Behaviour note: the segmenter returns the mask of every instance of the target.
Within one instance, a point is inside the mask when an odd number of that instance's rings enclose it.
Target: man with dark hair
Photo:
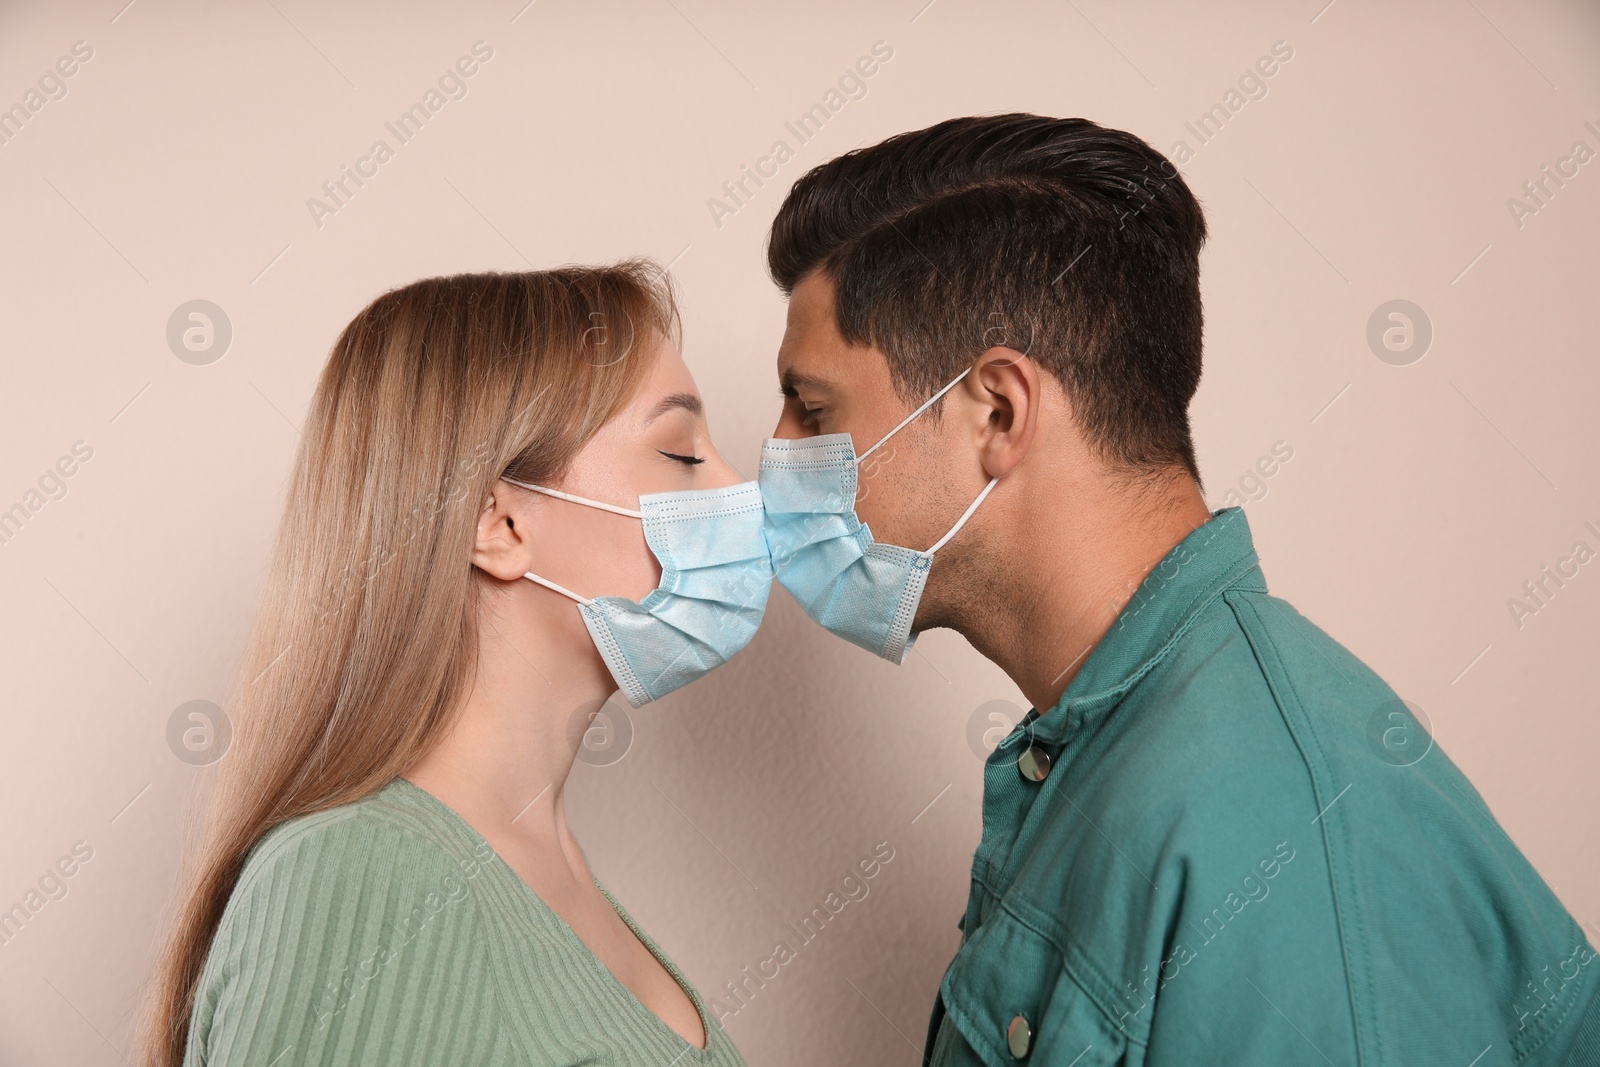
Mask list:
[[[1600,971],[1582,931],[1496,823],[1478,794],[1381,678],[1266,587],[1242,509],[1209,510],[1202,497],[1187,411],[1200,376],[1203,327],[1197,260],[1207,232],[1200,207],[1174,166],[1137,137],[1081,120],[1017,114],[952,120],[850,153],[812,170],[793,187],[772,227],[769,268],[791,302],[778,364],[785,408],[760,470],[778,579],[810,615],[834,633],[894,662],[904,662],[920,629],[952,627],[1008,674],[1034,706],[986,762],[983,822],[959,949],[939,988],[924,1053],[927,1064],[1174,1065],[1600,1063]]]

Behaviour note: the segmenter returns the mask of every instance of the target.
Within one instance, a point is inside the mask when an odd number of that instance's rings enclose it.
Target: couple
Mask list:
[[[679,353],[671,290],[646,264],[426,279],[381,296],[341,333],[321,378],[306,425],[202,852],[155,981],[145,1063],[162,1067],[326,1064],[735,1065],[743,1060],[675,966],[590,872],[565,820],[563,790],[585,719],[618,689],[636,707],[694,680],[744,648],[760,622],[773,576],[827,630],[898,664],[921,629],[949,626],[1006,671],[1034,706],[985,764],[983,825],[958,950],[935,997],[923,1062],[939,1065],[1600,1064],[1600,971],[1583,933],[1394,693],[1362,663],[1267,589],[1242,509],[1210,511],[1202,499],[1186,409],[1201,376],[1200,207],[1172,165],[1138,138],[1085,121],[1016,114],[953,120],[838,157],[798,181],[773,222],[768,264],[790,307],[776,366],[784,405],[755,482],[744,482],[713,448],[695,384]]]

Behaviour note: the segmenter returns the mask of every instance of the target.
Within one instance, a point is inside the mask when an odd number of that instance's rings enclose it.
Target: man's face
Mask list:
[[[895,391],[885,355],[874,347],[849,344],[840,334],[836,320],[833,282],[818,271],[798,283],[791,295],[784,338],[779,349],[777,368],[785,404],[774,437],[797,438],[836,433],[850,433],[858,456],[878,442],[920,403],[906,404]],[[869,526],[876,541],[922,550],[936,542],[965,507],[950,494],[947,476],[952,442],[944,442],[949,420],[935,421],[929,411],[915,419],[859,465],[856,509],[859,519]]]

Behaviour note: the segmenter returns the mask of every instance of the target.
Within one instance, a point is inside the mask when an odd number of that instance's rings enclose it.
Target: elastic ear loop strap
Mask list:
[[[976,498],[969,506],[948,533],[927,550],[919,554],[930,558],[956,535],[999,481],[999,477],[993,477]]]
[[[858,465],[893,436],[935,403],[966,376],[972,368],[968,367],[904,419],[878,442],[857,458]],[[930,557],[952,539],[961,529],[998,482],[999,478],[991,478],[987,485],[948,532],[920,556]]]
[[[904,419],[878,442],[859,456],[856,461],[858,465],[866,458],[883,445],[887,440],[929,408],[966,376],[973,368],[969,367],[920,406]]]
[[[563,587],[545,579],[531,572],[525,572],[524,577],[538,584],[555,592],[570,598],[582,605],[592,605],[593,600],[581,596]]]
[[[527,489],[549,496],[631,518],[644,519],[642,511],[629,509],[556,490],[508,479],[503,480]]]
[[[641,511],[633,510],[539,486],[508,479],[503,479],[513,484],[549,496],[631,518],[644,519]],[[542,586],[584,605],[593,604],[593,600],[581,596],[557,584],[530,572],[525,572],[524,577]]]

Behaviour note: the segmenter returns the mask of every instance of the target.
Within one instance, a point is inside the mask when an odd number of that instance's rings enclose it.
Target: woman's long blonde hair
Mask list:
[[[177,1067],[183,1060],[197,987],[212,939],[250,849],[283,820],[357,801],[406,771],[445,735],[477,665],[479,587],[470,562],[479,511],[499,476],[551,485],[594,432],[635,395],[661,339],[677,341],[679,321],[670,284],[653,263],[634,259],[616,266],[521,273],[477,273],[425,279],[386,293],[360,312],[337,339],[310,406],[261,603],[229,710],[236,733],[219,771],[200,848],[190,865],[180,907],[152,981],[141,1043],[143,1067]]]

